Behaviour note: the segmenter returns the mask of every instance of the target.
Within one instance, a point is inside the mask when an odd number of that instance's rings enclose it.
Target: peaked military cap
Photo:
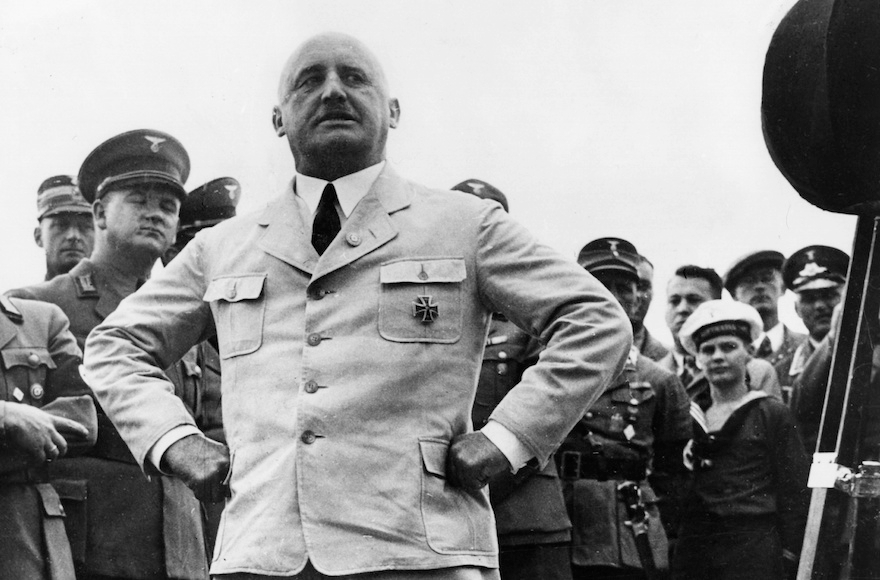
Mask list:
[[[473,194],[483,199],[494,200],[501,204],[504,210],[509,213],[509,206],[506,196],[498,189],[487,182],[477,179],[468,179],[452,187],[455,190]]]
[[[241,193],[240,183],[235,179],[230,177],[223,177],[211,181],[191,191],[181,205],[179,214],[180,230],[199,230],[203,228],[212,226],[236,215],[236,207],[239,201]]]
[[[803,248],[792,254],[783,265],[783,280],[787,288],[795,292],[833,287],[845,283],[849,264],[849,257],[845,252],[833,247],[818,245],[814,245]]]
[[[68,175],[58,175],[46,179],[39,187],[37,195],[38,220],[64,213],[74,213],[91,214],[91,206],[82,196],[73,177]]]
[[[745,255],[735,261],[724,277],[724,286],[732,295],[740,280],[746,275],[749,270],[757,267],[768,266],[781,271],[785,259],[784,255],[777,251],[769,250],[764,250]]]
[[[189,174],[190,164],[188,155],[180,142],[169,134],[159,131],[144,129],[124,133],[107,140],[90,153],[80,168],[78,180],[83,197],[90,202],[99,199],[111,189],[139,183],[153,183],[166,185],[182,199],[186,196],[184,184]]]
[[[717,299],[701,303],[685,322],[678,334],[682,345],[689,353],[696,355],[701,344],[707,340],[724,335],[739,336],[746,344],[750,344],[759,337],[763,329],[763,322],[758,312],[750,305],[738,301]]]
[[[620,238],[607,237],[591,241],[582,248],[578,256],[578,264],[593,274],[601,272],[615,272],[623,274],[638,283],[638,268],[641,258],[633,244]]]

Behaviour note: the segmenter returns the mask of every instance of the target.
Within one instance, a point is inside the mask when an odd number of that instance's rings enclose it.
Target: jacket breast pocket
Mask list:
[[[466,270],[464,258],[427,258],[423,259],[405,259],[383,264],[380,269],[380,280],[381,284],[378,329],[381,337],[395,342],[456,343],[461,337],[463,309],[462,304],[462,284],[466,277]]]
[[[45,389],[48,370],[56,369],[56,365],[49,352],[45,347],[12,347],[0,350],[3,362],[3,366],[6,370],[6,379],[12,395],[17,402],[39,407],[45,402],[46,393]]]
[[[217,278],[211,281],[206,290],[203,300],[211,303],[214,310],[215,323],[219,345],[220,356],[224,359],[251,353],[260,348],[262,341],[265,307],[264,287],[267,274],[257,273]]]

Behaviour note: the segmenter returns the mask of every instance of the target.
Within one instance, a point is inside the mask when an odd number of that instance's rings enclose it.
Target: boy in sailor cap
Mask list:
[[[696,357],[710,384],[709,397],[694,401],[691,412],[694,420],[694,437],[686,452],[686,462],[693,473],[673,563],[673,577],[679,579],[779,579],[797,566],[810,495],[806,483],[809,464],[790,412],[784,404],[763,392],[749,390],[745,380],[747,363],[752,355],[751,343],[760,335],[763,326],[761,317],[753,307],[738,302],[715,300],[701,304],[683,326],[680,334],[682,345]]]

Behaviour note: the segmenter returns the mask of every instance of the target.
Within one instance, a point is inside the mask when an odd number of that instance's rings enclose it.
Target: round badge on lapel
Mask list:
[[[30,394],[33,399],[38,400],[42,399],[45,393],[44,387],[38,383],[34,383],[30,388]]]

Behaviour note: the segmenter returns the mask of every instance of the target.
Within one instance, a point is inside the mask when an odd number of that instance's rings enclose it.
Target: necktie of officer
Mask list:
[[[688,386],[699,371],[696,365],[696,360],[694,356],[689,355],[685,355],[683,359],[683,367],[680,379],[684,387]]]
[[[756,352],[756,357],[758,358],[765,359],[771,355],[773,351],[771,342],[768,336],[765,336],[761,342]]]
[[[312,243],[319,255],[322,255],[341,229],[340,219],[335,207],[337,199],[335,188],[332,183],[328,183],[323,190],[313,222]]]

